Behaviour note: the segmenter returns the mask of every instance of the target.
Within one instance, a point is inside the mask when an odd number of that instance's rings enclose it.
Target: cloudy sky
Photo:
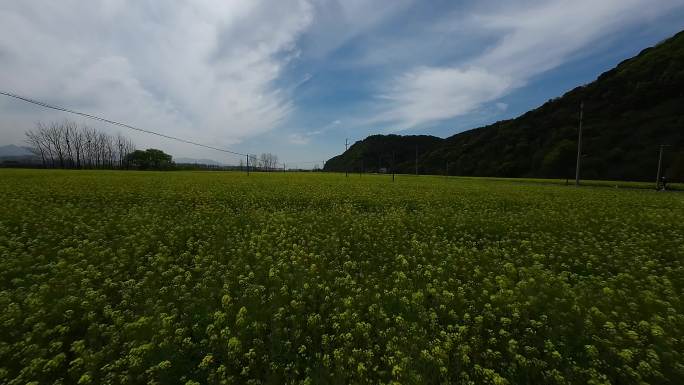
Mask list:
[[[324,160],[343,151],[345,137],[356,141],[374,133],[430,134],[444,137],[502,119],[514,117],[596,77],[619,62],[684,29],[684,0],[514,0],[510,1],[402,0],[201,0],[166,2],[150,0],[21,0],[0,0],[0,89],[141,127],[241,152],[274,152],[287,163]],[[67,116],[0,96],[0,144],[22,144],[24,132],[39,121],[62,120]],[[111,133],[124,132],[141,147],[157,147],[176,155],[236,162],[223,154],[72,117]]]

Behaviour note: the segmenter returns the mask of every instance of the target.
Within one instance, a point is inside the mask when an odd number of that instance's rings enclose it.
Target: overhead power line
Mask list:
[[[6,96],[36,105],[45,108],[51,109],[85,117],[91,119],[130,129],[136,131],[158,136],[164,138],[174,140],[179,142],[201,147],[235,155],[247,157],[248,170],[249,168],[249,158],[256,159],[253,155],[216,147],[185,139],[157,132],[137,127],[124,123],[116,121],[99,116],[86,113],[50,104],[40,101],[8,92],[0,91],[0,95]],[[304,164],[325,163],[325,161],[308,161],[304,162],[286,162],[296,164]],[[285,166],[285,162],[276,162],[276,166],[281,165]]]
[[[0,91],[0,94],[46,108],[65,112],[108,123],[114,125],[145,133],[150,134],[184,143],[206,148],[226,153],[242,156],[250,156],[247,154],[241,153],[196,142],[148,130],[136,127],[123,123],[97,116],[73,110],[39,101],[11,93],[2,91]]]

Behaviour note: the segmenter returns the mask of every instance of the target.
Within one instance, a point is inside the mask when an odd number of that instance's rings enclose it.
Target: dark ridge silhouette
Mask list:
[[[582,178],[592,179],[645,180],[655,179],[659,144],[669,144],[664,160],[665,175],[670,179],[684,180],[684,31],[674,36],[607,71],[589,84],[578,87],[518,117],[456,134],[445,139],[428,136],[374,135],[354,144],[344,153],[329,160],[323,169],[330,171],[360,170],[363,162],[366,171],[390,170],[392,153],[395,153],[395,170],[400,173],[415,173],[415,153],[418,146],[418,167],[421,174],[444,174],[448,163],[450,175],[511,177],[539,177],[574,178],[579,110],[580,102],[584,102]]]

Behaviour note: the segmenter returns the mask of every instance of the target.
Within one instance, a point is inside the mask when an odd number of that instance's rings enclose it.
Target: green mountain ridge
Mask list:
[[[449,175],[510,177],[537,177],[574,178],[580,103],[584,102],[582,177],[588,179],[651,180],[655,177],[659,144],[668,144],[663,163],[665,175],[672,179],[684,180],[684,31],[653,47],[645,49],[635,57],[625,60],[590,83],[576,88],[518,117],[456,134],[445,139],[423,135],[406,136],[394,135],[373,135],[352,145],[346,152],[330,159],[324,166],[326,171],[383,172],[394,170],[398,173],[414,173],[417,167],[420,174],[444,174],[448,170]]]

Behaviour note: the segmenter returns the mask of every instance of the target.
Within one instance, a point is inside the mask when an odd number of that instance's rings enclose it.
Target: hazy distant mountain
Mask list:
[[[179,158],[174,158],[174,162],[177,164],[201,164],[206,165],[221,166],[225,166],[226,164],[210,159],[206,159],[186,158],[183,157]]]
[[[393,158],[398,173],[414,173],[418,146],[418,172],[428,174],[443,174],[448,166],[450,175],[574,178],[577,146],[577,131],[580,102],[584,102],[584,115],[582,177],[589,179],[616,179],[649,180],[655,177],[660,143],[668,145],[663,163],[664,172],[669,178],[684,179],[684,31],[622,63],[603,74],[592,83],[578,87],[516,118],[459,133],[445,139],[436,138],[426,145],[424,138],[416,136],[374,135],[354,144],[344,153],[329,160],[325,165],[325,170],[336,171],[380,170],[389,168]]]
[[[5,145],[0,147],[0,167],[31,167],[40,164],[40,158],[31,152],[29,148],[15,145]]]
[[[0,157],[18,157],[31,156],[35,155],[30,151],[30,149],[26,147],[22,147],[14,145],[5,145],[0,147]]]

